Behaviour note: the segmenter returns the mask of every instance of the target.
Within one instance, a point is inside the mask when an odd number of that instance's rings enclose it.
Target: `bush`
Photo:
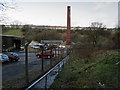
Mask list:
[[[85,63],[89,62],[92,58],[92,55],[95,51],[96,53],[97,48],[95,47],[93,46],[95,45],[89,44],[78,44],[74,46],[73,49],[73,55],[74,53],[75,57],[79,57],[79,58],[84,60],[84,64]]]

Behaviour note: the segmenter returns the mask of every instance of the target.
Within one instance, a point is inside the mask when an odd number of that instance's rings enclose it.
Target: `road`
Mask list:
[[[20,57],[19,61],[17,62],[8,62],[2,65],[2,81],[4,82],[10,80],[11,80],[18,77],[22,75],[25,75],[25,53],[18,53]],[[41,59],[36,57],[35,54],[36,53],[28,53],[28,64],[29,62],[28,66],[29,72],[34,71],[41,68],[42,64],[42,60]],[[44,68],[45,66],[50,64],[50,59],[44,59]],[[66,51],[66,49],[64,52],[65,55]],[[58,53],[57,51],[56,54],[58,54]],[[54,54],[55,52],[53,50]],[[60,54],[60,51],[59,53]]]
[[[2,65],[2,78],[3,82],[8,81],[6,80],[11,80],[12,79],[21,76],[19,75],[24,75],[25,73],[25,54],[23,53],[19,53],[20,58],[18,62],[8,62]],[[36,53],[29,53],[28,56],[28,60],[29,66],[28,64],[29,72],[32,71],[36,70],[37,69],[41,68],[41,62],[42,60],[36,57],[35,54]],[[48,65],[49,63],[50,65],[50,59],[45,59],[44,62],[44,66]]]

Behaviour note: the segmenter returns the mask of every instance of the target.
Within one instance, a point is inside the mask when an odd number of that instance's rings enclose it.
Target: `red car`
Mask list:
[[[43,54],[41,53],[43,52],[37,53],[36,52],[36,56],[39,58],[43,58],[42,57],[42,54],[45,59],[46,58],[52,58],[54,55],[55,54],[50,51],[44,51]]]

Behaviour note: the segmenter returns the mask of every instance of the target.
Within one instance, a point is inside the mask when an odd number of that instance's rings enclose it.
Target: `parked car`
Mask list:
[[[59,45],[59,48],[65,48],[67,47],[63,45]]]
[[[42,58],[42,54],[44,58],[52,58],[54,55],[54,53],[50,51],[44,51],[43,55],[42,52],[38,53],[36,53],[36,55],[38,58]]]
[[[31,48],[38,49],[40,49],[40,45],[35,45],[31,46]]]
[[[57,51],[61,51],[65,48],[56,48]]]
[[[20,49],[23,50],[25,49],[24,46],[21,46]]]
[[[50,48],[54,49],[52,48],[58,48],[58,46],[56,45],[50,45],[49,48],[52,49]]]
[[[18,61],[19,59],[19,55],[16,53],[12,52],[8,52],[6,53],[8,56],[10,61]]]
[[[9,58],[6,54],[0,53],[0,62],[5,62],[9,61]]]

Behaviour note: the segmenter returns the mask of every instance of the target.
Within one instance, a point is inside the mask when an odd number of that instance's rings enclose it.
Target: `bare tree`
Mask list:
[[[90,33],[90,38],[92,41],[93,45],[96,45],[97,44],[97,40],[100,35],[100,34],[104,34],[102,33],[105,27],[106,27],[103,23],[99,22],[92,22],[90,28],[89,26],[90,30],[94,30]]]
[[[15,9],[15,7],[14,0],[10,0],[10,2],[5,2],[7,1],[4,0],[0,1],[0,23],[5,23],[8,19],[8,17],[5,13],[5,11],[11,9]]]
[[[10,0],[10,2],[5,2],[5,0],[2,0],[0,3],[0,10],[4,11],[8,9],[15,9],[15,8],[14,4],[13,4],[15,0]]]
[[[92,28],[98,28],[96,29],[101,28],[105,28],[107,26],[102,24],[104,23],[98,22],[92,22],[91,25]]]

